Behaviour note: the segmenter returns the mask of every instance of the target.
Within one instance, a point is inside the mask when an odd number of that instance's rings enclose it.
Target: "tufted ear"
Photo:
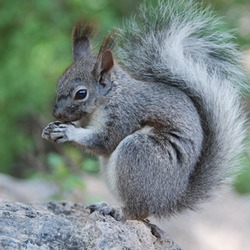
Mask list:
[[[100,69],[100,73],[102,74],[110,72],[114,65],[113,55],[112,54],[111,50],[106,50],[102,52],[100,58],[101,56]]]
[[[112,54],[111,50],[106,50],[99,54],[95,72],[96,80],[97,80],[96,83],[99,90],[102,95],[106,95],[112,87],[113,82],[112,79],[111,72],[114,65],[113,55]]]
[[[77,61],[84,57],[91,52],[89,39],[92,37],[93,31],[94,30],[92,25],[88,23],[87,24],[85,23],[81,20],[79,20],[75,25],[73,28],[72,33],[72,45],[73,55],[74,61]]]
[[[97,87],[102,95],[106,95],[112,87],[113,82],[111,73],[114,66],[114,60],[112,52],[112,48],[114,47],[114,43],[113,34],[112,34],[107,37],[104,40],[97,56],[96,62],[93,70],[93,74],[96,80],[95,82],[97,85]]]
[[[99,80],[101,76],[102,75],[111,71],[114,65],[114,61],[112,51],[113,46],[114,48],[114,41],[113,34],[111,34],[105,38],[102,44],[97,57],[93,72],[96,78],[96,80]]]

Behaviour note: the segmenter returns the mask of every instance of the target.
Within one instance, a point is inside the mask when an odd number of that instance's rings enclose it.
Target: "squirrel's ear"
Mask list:
[[[113,68],[114,64],[113,56],[111,50],[105,50],[107,51],[103,51],[101,55],[101,56],[100,73],[102,74],[106,72],[108,72]]]
[[[113,55],[112,54],[111,50],[106,50],[99,53],[96,64],[94,70],[94,74],[96,78],[96,82],[99,90],[102,95],[106,95],[107,92],[111,89],[112,85],[111,74],[110,74],[114,65]]]
[[[113,34],[111,34],[105,38],[99,51],[94,69],[93,71],[95,76],[99,79],[101,75],[105,73],[109,73],[112,69],[114,65],[114,61],[112,53],[112,49],[114,46],[114,39]]]
[[[92,25],[88,23],[87,24],[85,23],[81,20],[79,20],[75,25],[73,28],[72,33],[72,45],[73,55],[74,61],[77,61],[84,57],[91,52],[90,48],[90,44],[89,39],[92,35],[94,30]]]

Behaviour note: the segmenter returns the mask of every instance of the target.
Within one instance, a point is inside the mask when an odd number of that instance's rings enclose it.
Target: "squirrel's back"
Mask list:
[[[134,77],[140,80],[158,82],[177,87],[187,94],[193,102],[200,116],[203,132],[203,148],[199,159],[189,179],[189,187],[180,202],[179,208],[192,207],[193,203],[209,197],[213,190],[228,182],[229,178],[236,169],[236,158],[242,151],[245,118],[240,103],[240,88],[244,83],[244,74],[240,67],[240,57],[235,45],[232,41],[232,34],[221,30],[222,22],[209,8],[204,8],[199,4],[192,1],[180,1],[169,0],[165,1],[158,1],[158,6],[154,8],[145,5],[141,8],[139,17],[134,18],[123,27],[118,30],[120,42],[117,50],[117,54],[124,68]]]

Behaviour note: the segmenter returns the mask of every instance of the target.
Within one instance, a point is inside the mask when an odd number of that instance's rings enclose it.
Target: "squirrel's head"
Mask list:
[[[112,87],[112,71],[114,64],[113,56],[111,51],[113,44],[113,40],[110,35],[104,41],[97,56],[92,53],[89,40],[93,32],[91,25],[84,25],[79,21],[74,27],[72,32],[73,54],[74,62],[64,73],[59,80],[57,88],[57,94],[53,114],[55,118],[65,122],[71,122],[80,120],[86,118],[100,105],[105,101],[105,97]]]

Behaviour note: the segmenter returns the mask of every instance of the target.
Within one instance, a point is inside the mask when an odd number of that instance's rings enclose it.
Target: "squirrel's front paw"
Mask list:
[[[104,215],[108,215],[112,216],[115,220],[120,221],[125,221],[125,218],[121,208],[119,207],[115,207],[110,205],[105,202],[99,202],[101,203],[96,203],[87,207],[87,209],[90,209],[90,213],[93,213],[94,211],[98,211],[102,214]]]
[[[42,133],[42,138],[58,143],[62,143],[65,142],[70,141],[70,134],[71,130],[75,129],[75,126],[71,124],[65,124],[58,122],[51,122],[45,127]]]

